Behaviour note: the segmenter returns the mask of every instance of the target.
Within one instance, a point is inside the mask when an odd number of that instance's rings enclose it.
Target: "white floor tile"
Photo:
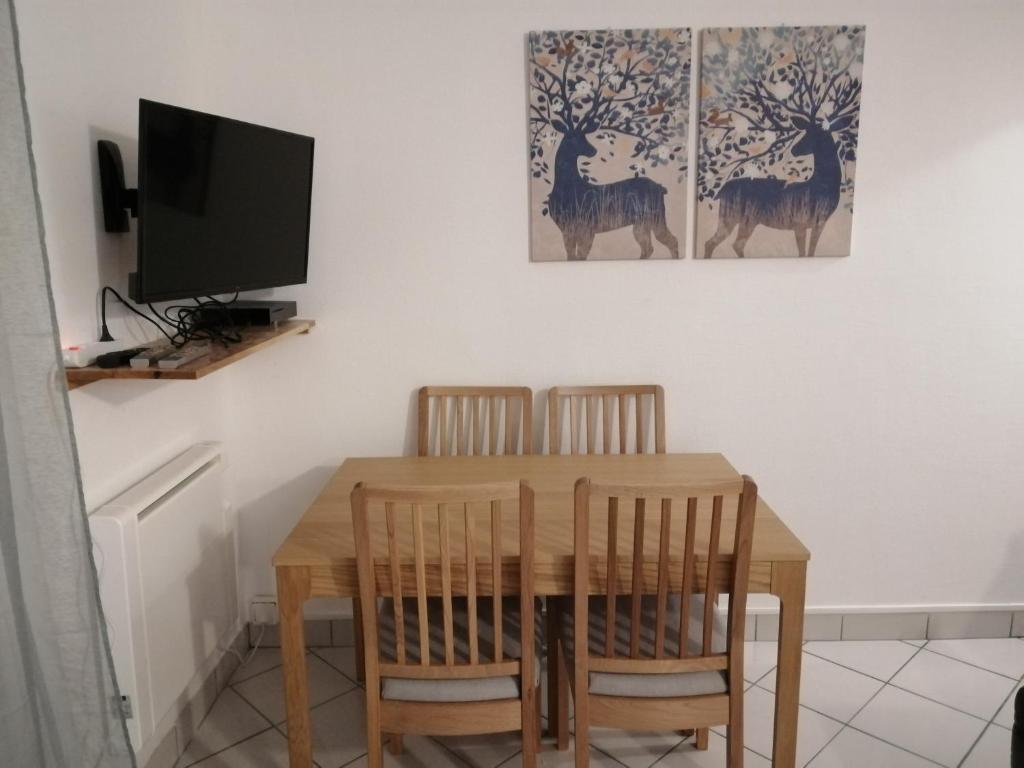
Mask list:
[[[357,688],[311,709],[310,715],[312,734],[313,758],[321,766],[329,766],[333,768],[350,762],[366,752],[366,743],[365,695],[362,689]],[[282,730],[287,734],[287,727],[282,725]]]
[[[683,736],[677,732],[660,731],[656,732],[637,732],[606,728],[590,728],[589,732],[590,744],[597,749],[610,755],[629,768],[648,768],[653,763],[683,741]]]
[[[540,768],[573,768],[575,759],[575,745],[574,740],[570,739],[569,749],[564,751],[557,751],[552,744],[544,744],[538,755],[537,763]],[[621,764],[609,756],[591,747],[590,754],[590,765],[594,768],[621,768]],[[522,768],[522,753],[518,753],[501,764],[501,768]]]
[[[846,728],[811,761],[808,768],[928,768],[935,765],[932,762],[850,728]]]
[[[991,719],[1002,705],[1007,695],[1014,686],[1014,682],[1004,677],[938,654],[932,653],[926,648],[918,653],[891,681],[894,685],[987,720]]]
[[[985,726],[985,722],[897,688],[886,686],[850,723],[854,727],[946,766],[957,766]]]
[[[998,726],[989,726],[963,763],[961,768],[999,768],[1009,765],[1011,744],[1011,732]]]
[[[777,666],[778,642],[757,641],[759,642],[744,642],[744,679],[749,683],[756,682]]]
[[[760,755],[771,756],[774,738],[774,695],[760,687],[753,687],[744,694],[745,746]],[[842,723],[801,706],[799,714],[799,721],[797,743],[797,764],[803,767],[842,727]],[[711,729],[720,735],[725,736],[725,727]]]
[[[994,720],[995,723],[1008,729],[1013,727],[1016,691],[1021,688],[1019,684],[1013,693],[1006,702]]]
[[[319,648],[314,650],[314,653],[336,669],[340,671],[348,677],[351,681],[356,682],[357,674],[356,656],[354,647],[334,647],[330,648]]]
[[[921,647],[926,646],[927,640],[923,639],[905,639],[901,641],[915,646],[916,647]]]
[[[207,758],[196,764],[201,768],[288,768],[288,751],[286,739],[278,731],[271,729]]]
[[[507,760],[522,749],[522,740],[520,732],[502,733],[467,736],[439,737],[436,741],[474,768],[493,768]]]
[[[283,672],[281,666],[246,680],[234,686],[235,690],[274,723],[284,722],[286,715],[283,688]],[[307,655],[310,706],[315,706],[355,687],[354,683],[316,656]]]
[[[928,650],[948,656],[1018,680],[1024,675],[1024,642],[1015,638],[995,639],[933,640],[928,644]]]
[[[878,680],[804,652],[801,673],[800,704],[846,723],[885,684]],[[774,692],[777,672],[773,671],[760,682],[759,686]]]
[[[466,764],[430,738],[421,736],[405,736],[403,740],[404,747],[401,755],[396,756],[391,754],[385,746],[383,752],[384,759],[383,763],[386,768],[466,768]],[[369,764],[366,755],[346,765],[345,768],[364,768]]]
[[[681,744],[656,764],[658,768],[723,768],[726,764],[726,739],[717,733],[712,732],[709,736],[709,750],[697,751],[692,738]],[[744,768],[771,768],[771,761],[747,749],[744,755]]]
[[[229,688],[223,691],[216,701],[178,761],[178,766],[183,768],[269,728],[271,724],[236,693]]]
[[[280,648],[261,648],[256,650],[248,663],[237,668],[228,682],[231,686],[281,665]]]
[[[824,658],[886,682],[911,658],[916,651],[915,647],[901,641],[882,641],[809,642],[804,647],[805,652]]]

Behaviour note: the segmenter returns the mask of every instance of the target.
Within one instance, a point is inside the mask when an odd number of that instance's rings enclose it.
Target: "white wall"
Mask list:
[[[227,438],[240,517],[244,592],[273,590],[270,555],[332,471],[345,456],[394,454],[411,449],[412,391],[425,382],[521,383],[539,390],[556,383],[657,381],[668,390],[669,450],[719,450],[758,481],[763,494],[813,551],[808,601],[811,606],[1024,604],[1018,566],[1024,531],[1014,492],[1024,448],[1024,303],[1024,249],[1011,224],[1019,215],[1024,65],[1016,53],[1024,7],[1010,0],[973,3],[701,0],[692,2],[334,3],[223,2],[200,4],[105,2],[125,32],[114,37],[70,3],[47,0],[19,7],[41,186],[62,329],[79,335],[90,330],[98,244],[87,164],[89,125],[133,135],[136,97],[146,96],[310,134],[317,138],[310,281],[304,288],[281,290],[319,323],[315,332],[225,370],[205,384],[96,384],[72,395],[88,488],[98,497],[134,467],[195,436]],[[524,36],[528,29],[671,25],[843,24],[868,24],[852,257],[843,260],[534,264],[528,262]]]

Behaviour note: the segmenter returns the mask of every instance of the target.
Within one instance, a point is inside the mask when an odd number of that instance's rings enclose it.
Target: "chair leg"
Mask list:
[[[709,728],[701,728],[696,730],[696,749],[701,750],[709,750]]]
[[[538,751],[541,749],[541,739],[543,731],[542,714],[541,686],[537,685],[535,693],[535,699],[536,703],[535,707],[536,717],[536,742]]]
[[[744,700],[742,692],[742,685],[738,685],[739,693],[731,694],[729,699],[730,721],[727,727],[727,768],[742,768],[744,757]]]
[[[353,610],[353,623],[355,654],[356,680],[359,683],[365,683],[365,655],[361,608],[360,598],[352,598]]]
[[[577,699],[575,730],[575,768],[589,768],[589,719],[588,715],[585,711],[581,714],[579,703]]]
[[[371,701],[368,695],[367,704],[367,756],[368,768],[383,768],[382,739],[382,734],[380,726],[380,700]]]
[[[556,640],[555,644],[556,666],[557,671],[555,685],[557,689],[556,701],[557,716],[555,738],[556,736],[556,748],[560,751],[566,751],[569,747],[569,682],[566,661],[560,641]]]
[[[403,739],[402,734],[390,734],[389,745],[389,752],[393,755],[401,755],[403,750]]]
[[[523,768],[536,768],[536,759],[539,741],[538,720],[536,714],[539,697],[535,699],[529,692],[534,692],[533,686],[524,687],[524,695],[522,701],[521,719],[522,729],[522,762]]]

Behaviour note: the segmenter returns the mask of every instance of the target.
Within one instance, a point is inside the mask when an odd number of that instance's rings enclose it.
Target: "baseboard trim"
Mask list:
[[[247,625],[236,625],[237,629],[227,635],[233,638],[209,666],[205,665],[185,691],[194,691],[179,707],[177,713],[172,712],[157,726],[156,733],[161,734],[149,740],[136,755],[138,765],[148,768],[173,768],[191,740],[220,693],[227,685],[240,663],[240,658],[249,648]]]
[[[855,640],[909,640],[976,639],[1024,637],[1024,605],[1014,604],[994,605],[888,606],[855,606],[839,608],[808,608],[805,613],[804,641]],[[748,610],[746,636],[748,640],[776,640],[778,636],[779,609],[760,607]]]

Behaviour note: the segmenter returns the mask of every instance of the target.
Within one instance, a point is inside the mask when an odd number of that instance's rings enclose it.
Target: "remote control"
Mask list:
[[[209,343],[201,345],[191,345],[179,349],[169,355],[158,360],[157,364],[160,369],[165,370],[173,370],[193,361],[208,354],[210,350]]]
[[[144,369],[149,368],[152,362],[158,361],[172,354],[176,350],[173,346],[162,344],[145,349],[144,351],[130,359],[130,366],[134,369]]]
[[[101,368],[108,369],[122,366],[126,364],[135,356],[142,352],[146,351],[147,347],[136,347],[118,351],[102,354],[96,358],[96,365]]]

